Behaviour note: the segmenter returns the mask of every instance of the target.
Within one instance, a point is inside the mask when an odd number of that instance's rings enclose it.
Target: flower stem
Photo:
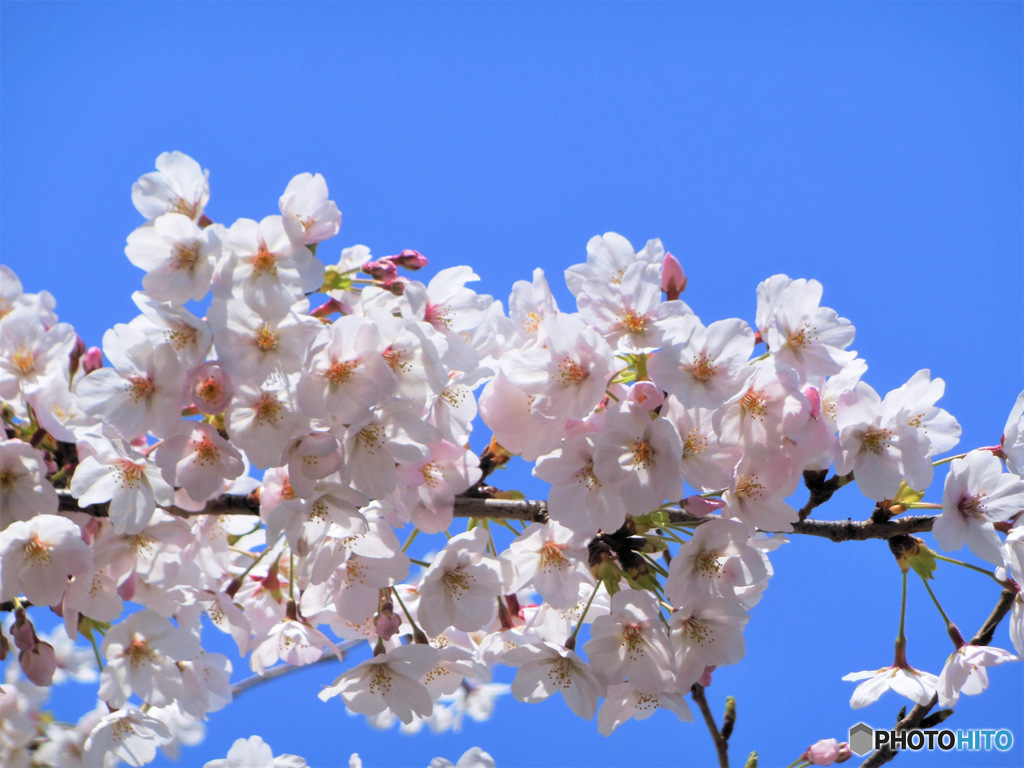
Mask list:
[[[935,559],[964,567],[988,576],[998,583],[1002,586],[1005,586],[1003,582],[999,581],[994,572],[953,558],[951,558],[934,553]]]
[[[895,646],[895,659],[894,666],[907,668],[905,653],[906,640],[905,631],[906,598],[907,594],[907,573],[905,570],[902,574],[901,610],[898,634]]]
[[[948,628],[952,626],[955,626],[942,607],[930,586],[927,580],[923,579],[922,580],[928,593],[943,619]]]
[[[418,626],[413,618],[411,613],[406,607],[396,589],[391,588],[391,592],[399,604],[402,610],[413,629],[413,634],[414,642],[426,645],[429,641],[424,632]]]
[[[945,464],[949,463],[955,460],[964,458],[969,454],[965,453],[960,454],[944,458],[933,462],[932,466],[935,467]]]
[[[419,528],[414,528],[413,530],[404,544],[401,549],[403,553],[407,551],[409,547],[416,538],[420,532]]]
[[[565,642],[564,647],[570,650],[574,650],[576,638],[584,622],[585,617],[597,593],[604,582],[598,581],[593,590],[580,617],[579,621],[569,638]]]

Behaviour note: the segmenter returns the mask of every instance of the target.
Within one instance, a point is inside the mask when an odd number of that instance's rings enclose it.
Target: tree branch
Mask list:
[[[704,694],[704,688],[698,683],[694,683],[691,688],[692,699],[696,703],[702,714],[717,752],[719,768],[729,768],[728,749],[728,742],[722,735],[719,730]]]
[[[350,640],[337,646],[341,654],[340,657],[326,650],[319,659],[306,665],[299,666],[283,663],[266,671],[262,675],[256,674],[242,680],[232,686],[232,695],[236,698],[245,691],[257,685],[267,682],[281,676],[304,669],[314,665],[334,661],[341,661],[348,652],[366,641],[362,640]]]
[[[886,521],[853,521],[801,520],[792,524],[792,533],[827,538],[835,542],[875,539],[888,539],[894,536],[930,531],[936,518],[932,515],[904,517]],[[454,517],[466,518],[514,519],[532,522],[546,523],[549,518],[545,501],[498,499],[474,496],[460,496],[455,499]],[[259,495],[254,493],[247,495],[224,494],[207,502],[202,510],[190,511],[177,507],[163,507],[170,513],[185,518],[203,515],[240,514],[259,515]],[[99,517],[108,517],[109,503],[96,504],[80,508],[76,499],[66,490],[58,490],[61,511],[82,512]],[[668,521],[674,525],[697,525],[714,518],[692,516],[680,510],[668,510]]]

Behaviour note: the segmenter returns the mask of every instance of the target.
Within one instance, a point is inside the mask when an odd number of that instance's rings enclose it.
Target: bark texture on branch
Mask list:
[[[835,521],[806,519],[793,523],[791,533],[827,538],[834,542],[885,539],[900,535],[930,531],[936,519],[934,515],[901,517],[886,521],[855,520]],[[539,500],[515,500],[460,496],[455,499],[454,517],[467,518],[514,519],[529,522],[545,523],[549,520],[546,502]],[[257,494],[241,495],[224,494],[209,501],[201,511],[190,511],[175,507],[163,507],[170,513],[182,517],[191,517],[201,515],[242,514],[259,515],[259,498]],[[59,494],[61,511],[82,512],[99,517],[107,517],[109,504],[105,503],[80,508],[77,501],[64,489]],[[672,525],[697,525],[711,518],[696,517],[679,510],[669,510],[668,519]]]

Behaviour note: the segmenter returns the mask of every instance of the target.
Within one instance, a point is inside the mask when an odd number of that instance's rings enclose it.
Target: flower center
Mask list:
[[[34,535],[30,540],[25,543],[22,548],[25,557],[28,562],[33,565],[41,565],[49,563],[51,559],[49,548]]]
[[[403,360],[404,354],[403,350],[397,350],[389,347],[381,354],[394,373],[406,373],[411,369],[411,365]]]
[[[201,464],[208,466],[215,464],[217,460],[219,452],[217,448],[208,435],[204,433],[200,439],[193,442],[192,446],[196,456],[197,461]]]
[[[256,402],[253,407],[256,422],[275,424],[280,419],[281,403],[274,394],[264,392]]]
[[[364,428],[358,433],[358,441],[369,454],[373,455],[375,451],[383,447],[384,442],[382,438],[382,428],[376,425],[372,425]]]
[[[573,359],[567,357],[562,360],[558,367],[558,376],[562,384],[569,385],[574,384],[578,385],[582,382],[589,376],[589,372]]]
[[[704,623],[692,617],[680,623],[680,628],[684,634],[694,643],[699,646],[703,647],[711,641],[712,635],[709,627]]]
[[[324,376],[332,386],[336,386],[348,380],[358,366],[359,360],[350,360],[342,362],[335,362],[324,372]]]
[[[198,201],[190,204],[182,198],[176,196],[169,201],[167,212],[181,213],[195,220],[198,210]]]
[[[694,360],[692,368],[692,375],[695,380],[702,382],[706,382],[713,378],[717,371],[715,364],[714,358],[710,357],[706,352],[702,351]]]
[[[698,455],[703,452],[708,448],[708,440],[706,436],[701,433],[697,427],[693,427],[688,433],[683,443],[683,457]]]
[[[562,553],[561,548],[554,544],[549,542],[543,546],[539,552],[540,568],[545,571],[556,570],[560,570],[566,566],[567,562],[565,557]]]
[[[135,635],[125,652],[131,665],[136,668],[143,664],[153,662],[156,656],[155,652],[149,648],[143,637]]]
[[[864,450],[876,455],[883,453],[891,444],[892,431],[885,429],[879,429],[866,429],[861,438],[861,442]]]
[[[601,484],[594,471],[594,466],[593,462],[588,462],[585,466],[576,473],[577,481],[585,486],[588,491],[599,489]]]
[[[23,375],[28,375],[33,372],[35,365],[35,353],[32,349],[25,347],[21,347],[9,356],[13,367]]]
[[[199,242],[193,241],[189,244],[179,244],[174,247],[170,264],[171,268],[175,270],[193,272],[199,259]]]
[[[257,347],[264,353],[274,351],[278,347],[279,339],[279,335],[269,327],[270,326],[264,321],[256,330],[254,338]]]
[[[128,378],[132,400],[137,403],[141,400],[147,399],[155,392],[155,386],[153,382],[149,377],[140,375],[133,375]]]
[[[635,310],[630,309],[626,312],[619,315],[619,324],[627,333],[634,334],[645,334],[647,326],[647,317],[637,314]]]
[[[979,520],[983,519],[986,511],[982,501],[985,495],[984,494],[974,495],[966,494],[959,499],[957,505],[957,509],[964,517]]]
[[[642,439],[638,439],[633,442],[630,450],[632,457],[634,469],[647,469],[653,462],[655,452],[650,444],[646,441]]]
[[[748,415],[757,420],[763,420],[767,412],[767,398],[762,390],[749,389],[743,396],[740,401],[741,406]]]
[[[428,487],[435,488],[440,485],[443,478],[443,473],[436,463],[429,462],[420,467],[419,471],[425,483]]]
[[[449,330],[453,322],[453,314],[450,308],[446,305],[442,304],[438,305],[432,304],[428,304],[425,314],[425,321],[439,330]]]
[[[443,579],[447,592],[457,600],[460,599],[462,593],[467,591],[471,588],[474,581],[472,576],[460,568],[456,568],[445,572]]]
[[[121,459],[116,462],[116,471],[118,478],[118,485],[124,489],[137,489],[142,483],[144,476],[144,465],[136,463],[126,459]]]
[[[717,578],[721,571],[722,565],[715,551],[701,550],[694,558],[694,563],[695,569],[701,576]]]
[[[253,256],[252,263],[253,274],[258,277],[265,275],[273,278],[277,278],[277,257],[267,249],[266,244],[261,244],[257,253]]]
[[[761,483],[756,475],[745,475],[740,478],[737,483],[736,496],[743,499],[754,501],[762,498],[765,494],[765,486]]]

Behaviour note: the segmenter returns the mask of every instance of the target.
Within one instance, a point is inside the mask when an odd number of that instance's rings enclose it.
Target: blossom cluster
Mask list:
[[[769,555],[804,518],[789,501],[806,473],[833,473],[895,516],[932,483],[934,458],[957,445],[961,427],[938,403],[945,384],[924,369],[883,397],[861,379],[868,366],[852,349],[854,325],[822,304],[820,283],[776,274],[758,286],[754,326],[736,318],[705,323],[679,298],[687,282],[678,261],[653,239],[637,252],[625,238],[609,232],[587,243],[587,260],[564,273],[576,307],[561,310],[541,269],[513,286],[507,307],[470,287],[478,278],[468,266],[443,269],[425,283],[405,275],[427,265],[415,250],[375,259],[364,245],[344,248],[337,263],[324,265],[322,243],[340,232],[341,215],[320,175],[299,174],[284,189],[276,215],[221,224],[208,218],[209,176],[191,157],[172,151],[134,185],[131,199],[146,221],[127,238],[126,257],[144,273],[135,318],[104,333],[101,350],[90,348],[57,316],[52,295],[26,293],[13,270],[0,266],[0,389],[6,433],[0,445],[0,601],[16,619],[7,629],[20,653],[0,694],[0,760],[9,766],[140,764],[202,738],[203,720],[232,700],[232,661],[203,647],[204,632],[226,632],[257,676],[278,664],[305,666],[365,640],[374,655],[348,669],[319,693],[378,723],[442,729],[487,716],[503,686],[490,682],[496,663],[515,668],[512,695],[529,703],[560,693],[571,710],[607,733],[660,707],[692,720],[686,695],[744,656],[744,630],[773,573]],[[969,452],[952,463],[934,536],[947,551],[966,544],[1010,585],[1024,584],[1024,537],[1018,522],[1024,501],[1024,393],[998,446]],[[856,690],[854,707],[874,699],[888,685],[920,702],[937,691],[944,704],[986,687],[985,666],[1017,658],[1009,652],[959,644],[940,680],[899,659]],[[521,526],[511,542],[482,514],[455,531],[457,502],[511,499],[485,482],[511,454],[535,463],[534,475],[551,485],[546,519]],[[72,726],[40,717],[41,687],[57,681],[64,670],[99,680],[98,707]],[[450,534],[428,561],[409,556],[413,536]],[[27,612],[50,608],[62,620],[56,634],[39,637]],[[273,757],[264,743],[249,740],[216,764]],[[1024,652],[1024,604],[1017,594],[1010,633],[1017,654]],[[478,414],[494,438],[479,456],[468,447]],[[94,644],[99,674],[73,640]],[[0,660],[10,645],[0,632]]]

